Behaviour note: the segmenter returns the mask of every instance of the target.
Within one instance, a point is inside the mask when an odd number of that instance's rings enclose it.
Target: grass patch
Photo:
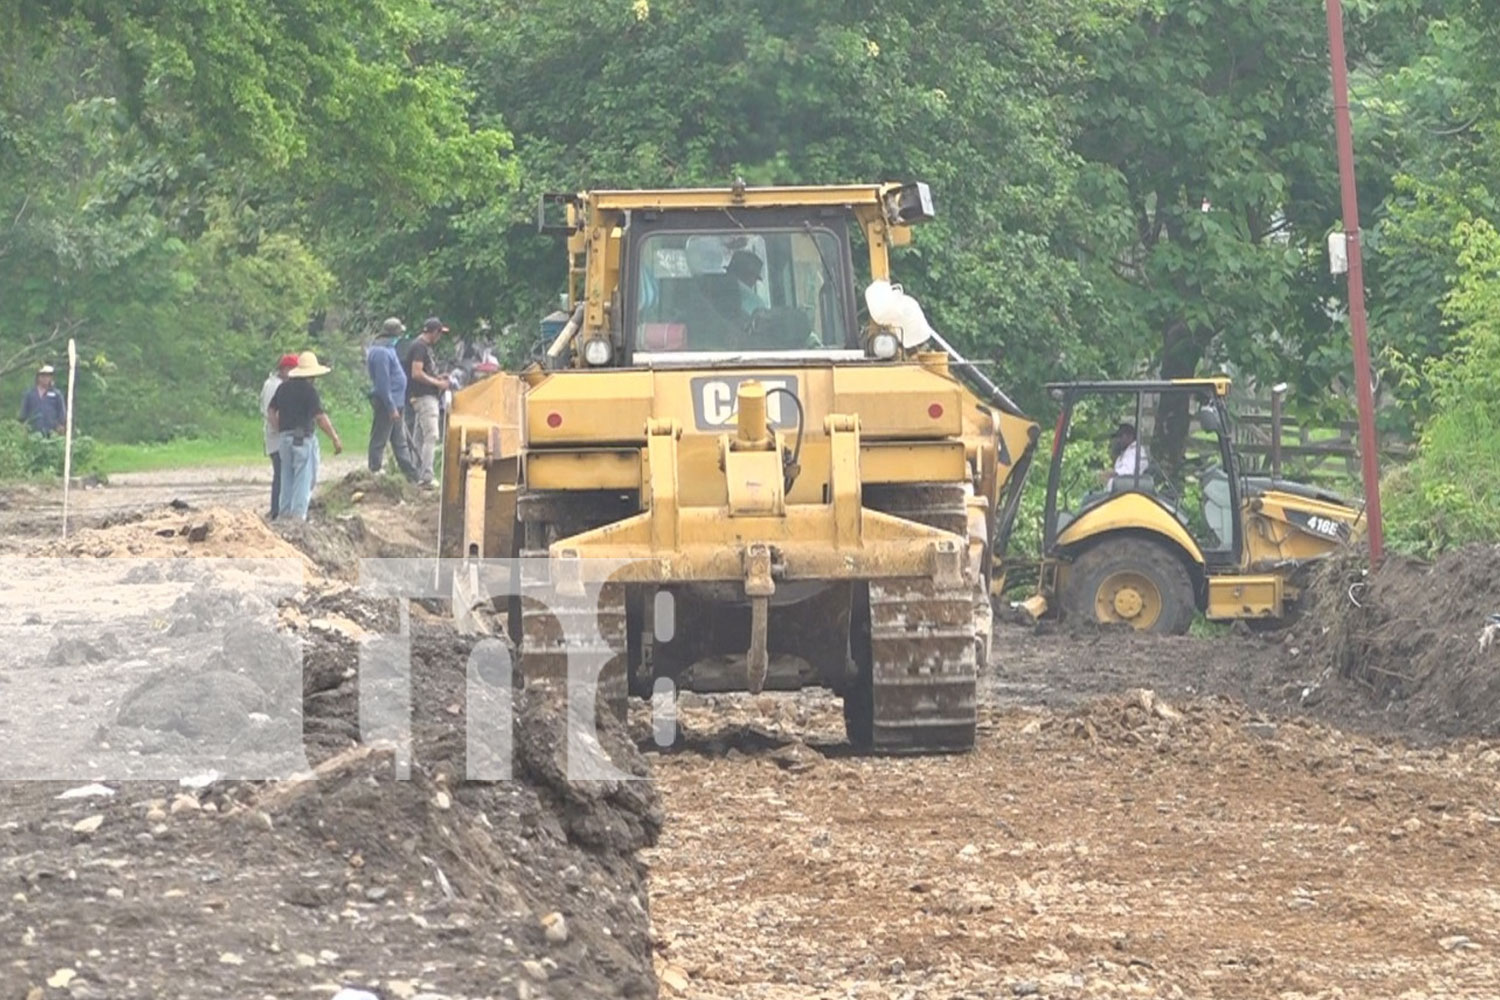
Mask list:
[[[214,467],[249,465],[267,461],[264,451],[264,441],[259,416],[225,419],[223,426],[204,436],[149,444],[129,444],[100,441],[95,451],[95,463],[105,475],[175,468]]]
[[[1200,612],[1195,617],[1188,630],[1188,635],[1196,638],[1209,639],[1221,638],[1232,634],[1233,630],[1231,623],[1207,620]]]

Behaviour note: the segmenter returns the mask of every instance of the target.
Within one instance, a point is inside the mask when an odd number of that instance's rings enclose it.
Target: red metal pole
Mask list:
[[[1379,492],[1379,459],[1374,416],[1373,382],[1364,297],[1361,244],[1351,125],[1341,0],[1327,0],[1326,6],[1332,74],[1333,97],[1348,265],[1348,293],[1359,418],[1359,440],[1366,505],[1365,513],[1372,566],[1383,558],[1383,528]]]

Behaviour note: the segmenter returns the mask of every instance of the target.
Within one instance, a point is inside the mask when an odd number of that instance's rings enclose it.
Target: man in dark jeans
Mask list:
[[[367,368],[371,381],[372,427],[368,450],[368,468],[373,474],[381,471],[387,444],[392,448],[398,466],[408,481],[416,482],[419,477],[411,456],[402,410],[406,402],[407,378],[396,352],[395,343],[406,330],[399,318],[392,317],[383,324],[382,339],[372,346],[367,356]]]

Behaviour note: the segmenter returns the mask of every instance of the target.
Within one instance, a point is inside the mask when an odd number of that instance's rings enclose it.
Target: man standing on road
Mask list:
[[[408,380],[396,352],[395,343],[406,330],[400,319],[393,317],[385,321],[382,328],[382,339],[372,346],[367,356],[367,368],[372,384],[371,398],[373,417],[368,452],[368,468],[371,473],[381,473],[387,443],[392,448],[399,469],[409,481],[416,482],[419,478],[411,456],[405,423],[402,416],[402,409],[405,405]]]
[[[432,347],[448,329],[436,316],[425,321],[421,332],[413,343],[408,366],[408,395],[415,419],[415,432],[416,468],[419,486],[433,488],[434,462],[440,426],[440,398],[449,386],[448,380],[434,372]]]
[[[342,453],[342,442],[324,410],[313,380],[331,370],[320,364],[314,352],[305,351],[298,356],[296,366],[289,371],[287,379],[276,389],[268,408],[272,428],[278,432],[282,473],[282,486],[279,502],[279,516],[306,520],[311,494],[316,481],[320,454],[315,428],[321,428],[332,440],[337,455]]]
[[[270,460],[273,473],[271,491],[270,517],[273,521],[278,516],[281,484],[280,436],[272,427],[268,411],[274,394],[292,369],[296,367],[298,359],[296,354],[285,354],[280,358],[276,369],[271,372],[262,387],[260,395],[260,409],[262,414],[265,451]]]
[[[33,388],[24,396],[19,418],[30,430],[47,436],[65,429],[65,408],[63,396],[54,384],[55,370],[51,365],[43,365],[38,370]]]

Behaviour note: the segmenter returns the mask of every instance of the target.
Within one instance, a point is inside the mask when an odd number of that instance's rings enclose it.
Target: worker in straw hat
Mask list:
[[[313,380],[331,370],[318,362],[315,352],[305,351],[297,356],[297,364],[287,372],[287,378],[275,391],[268,408],[271,427],[278,433],[282,482],[277,516],[306,520],[310,498],[317,479],[319,448],[316,429],[320,427],[333,443],[337,455],[343,451],[341,439],[323,408]]]

